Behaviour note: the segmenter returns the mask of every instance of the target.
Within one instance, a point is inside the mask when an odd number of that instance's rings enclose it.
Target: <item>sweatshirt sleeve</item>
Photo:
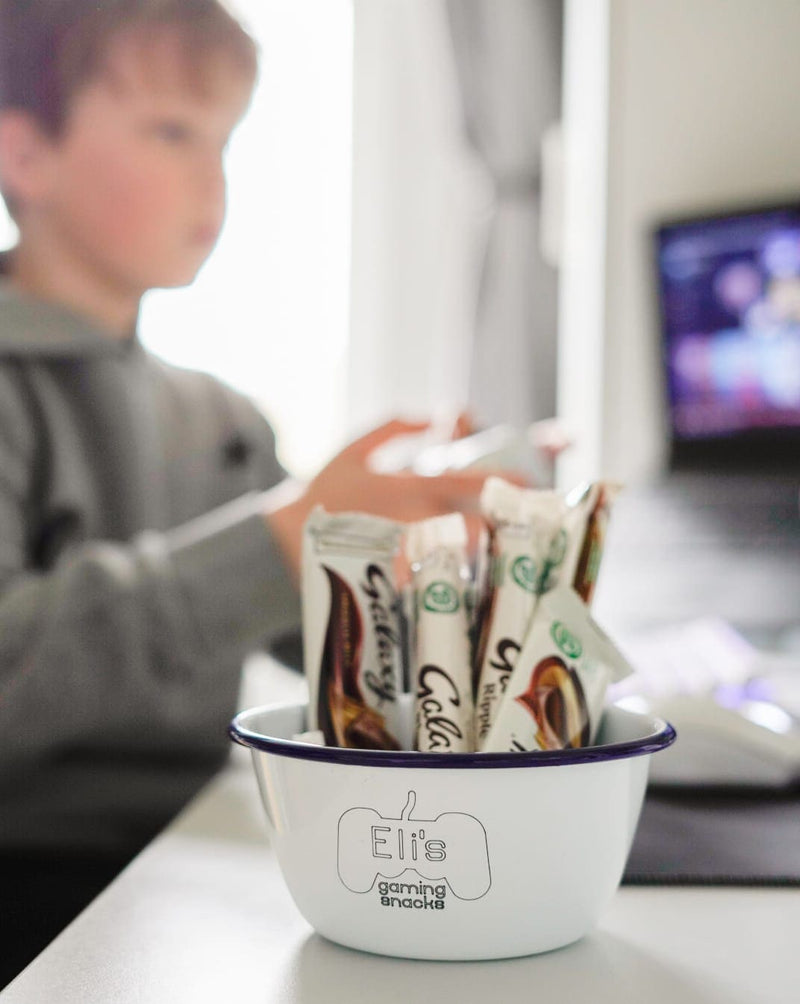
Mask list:
[[[26,562],[28,479],[36,446],[22,401],[5,382],[0,387],[0,729],[4,749],[3,766],[50,749],[65,748],[84,741],[114,747],[160,750],[167,736],[174,749],[202,746],[204,729],[217,726],[234,711],[242,656],[267,634],[299,623],[299,598],[262,514],[265,500],[261,492],[253,492],[171,531],[142,533],[128,543],[96,541],[71,548],[46,573],[31,571]]]

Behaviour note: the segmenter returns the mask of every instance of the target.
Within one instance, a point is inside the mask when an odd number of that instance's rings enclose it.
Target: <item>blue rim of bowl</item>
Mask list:
[[[436,752],[367,750],[315,745],[294,740],[271,737],[252,731],[243,724],[244,720],[277,708],[303,706],[295,704],[270,705],[241,712],[235,716],[228,730],[230,739],[243,746],[280,756],[327,763],[394,768],[451,769],[478,768],[482,769],[556,766],[602,762],[652,754],[668,747],[676,739],[676,732],[672,725],[657,716],[638,715],[652,720],[654,730],[651,734],[634,740],[562,750],[514,752]],[[638,714],[627,710],[624,714]]]

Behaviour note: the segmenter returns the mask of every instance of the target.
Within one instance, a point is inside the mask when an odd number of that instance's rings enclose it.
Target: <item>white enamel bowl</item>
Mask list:
[[[676,734],[662,719],[613,707],[605,711],[596,746],[538,753],[446,754],[352,750],[310,745],[289,739],[305,729],[305,704],[262,707],[238,714],[230,727],[231,738],[250,748],[272,840],[287,885],[300,912],[321,935],[346,946],[387,955],[448,960],[505,958],[547,951],[577,940],[593,927],[618,887],[641,809],[651,755],[670,745]]]

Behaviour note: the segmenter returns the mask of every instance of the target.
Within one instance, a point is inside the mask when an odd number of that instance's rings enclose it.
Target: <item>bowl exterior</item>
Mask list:
[[[297,759],[253,749],[253,760],[275,850],[288,887],[301,913],[320,934],[349,947],[388,955],[447,960],[506,958],[546,951],[576,941],[592,928],[618,886],[637,823],[646,784],[649,756],[530,769],[477,770],[386,768]]]

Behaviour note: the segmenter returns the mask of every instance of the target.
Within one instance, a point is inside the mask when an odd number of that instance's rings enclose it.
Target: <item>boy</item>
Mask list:
[[[433,480],[370,474],[365,461],[372,447],[408,427],[394,422],[348,447],[308,485],[288,494],[269,425],[248,401],[207,376],[167,366],[145,352],[135,334],[140,298],[150,287],[188,284],[210,252],[223,221],[225,194],[221,155],[248,103],[256,73],[256,46],[216,0],[0,0],[0,187],[19,229],[19,243],[3,260],[0,299],[0,894],[5,916],[0,985],[43,945],[177,810],[222,761],[227,751],[226,726],[235,707],[242,656],[266,636],[298,623],[296,587],[302,525],[311,507],[373,510],[394,518],[417,519],[475,501],[483,479],[471,473]]]

